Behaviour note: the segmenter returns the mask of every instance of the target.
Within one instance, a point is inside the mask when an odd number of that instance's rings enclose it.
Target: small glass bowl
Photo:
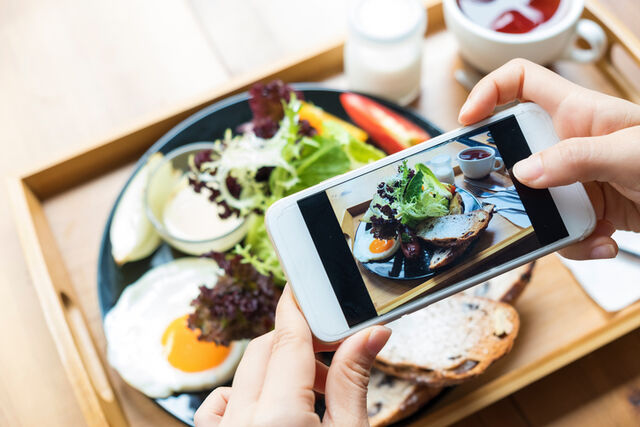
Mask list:
[[[163,219],[164,210],[171,197],[182,186],[188,185],[187,180],[187,173],[190,172],[189,158],[200,151],[213,148],[214,144],[210,142],[197,142],[182,146],[168,153],[157,167],[151,170],[144,196],[145,210],[148,218],[156,230],[165,241],[173,247],[185,253],[193,255],[200,255],[210,251],[217,251],[222,252],[230,249],[242,240],[248,232],[249,222],[246,217],[233,229],[219,236],[195,240],[190,240],[172,234],[165,225]]]

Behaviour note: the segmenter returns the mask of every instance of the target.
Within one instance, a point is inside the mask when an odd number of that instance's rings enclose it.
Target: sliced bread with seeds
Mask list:
[[[470,246],[471,242],[466,242],[459,245],[450,247],[437,248],[432,254],[429,263],[429,269],[433,270],[445,267],[458,258]]]
[[[535,261],[516,268],[493,278],[485,282],[464,291],[465,294],[487,298],[495,301],[499,301],[511,304],[514,304],[525,288],[531,279],[535,263]]]
[[[449,215],[429,219],[420,223],[416,229],[416,233],[417,237],[434,246],[443,247],[457,246],[476,239],[487,227],[492,217],[492,213],[482,209],[478,209],[465,214]]]
[[[495,361],[510,351],[519,329],[519,317],[514,308],[507,304],[464,294],[457,294],[418,311],[405,316],[389,324],[393,332],[389,340],[376,359],[375,366],[382,371],[398,377],[438,387],[456,384],[482,373]]]
[[[411,416],[441,392],[442,387],[433,387],[410,380],[401,378],[385,373],[374,368],[372,371],[367,400],[369,416],[369,421],[372,427],[386,426]],[[530,280],[533,269],[534,263],[530,263],[496,277],[463,292],[472,296],[478,296],[508,303],[513,303],[522,292]]]
[[[369,420],[371,427],[377,427],[386,426],[405,418],[413,414],[427,402],[441,392],[442,388],[436,387],[431,387],[411,381],[392,376],[373,368],[371,374],[368,388],[367,401],[367,408]]]

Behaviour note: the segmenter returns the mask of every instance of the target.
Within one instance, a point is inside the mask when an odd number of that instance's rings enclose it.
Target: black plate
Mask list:
[[[422,279],[430,277],[436,274],[436,271],[429,269],[429,265],[433,250],[432,250],[421,245],[421,253],[420,257],[413,260],[408,260],[400,249],[391,258],[377,262],[373,262],[361,263],[367,270],[379,276],[395,280],[403,280]],[[469,212],[473,210],[480,209],[481,205],[474,196],[462,188],[458,188],[457,191],[462,197],[464,204],[465,212]],[[356,235],[364,230],[365,223],[361,223],[356,231]]]
[[[133,173],[146,163],[147,159],[152,153],[160,151],[165,154],[180,146],[197,141],[212,141],[223,137],[224,131],[229,128],[233,130],[239,125],[250,120],[252,116],[248,104],[248,94],[242,93],[204,108],[183,121],[158,140],[139,160]],[[173,249],[164,243],[148,258],[119,267],[112,258],[109,237],[109,230],[115,207],[131,178],[130,178],[116,200],[104,229],[98,262],[98,272],[97,283],[100,309],[103,317],[115,304],[124,288],[135,281],[149,269],[185,255]],[[189,425],[193,425],[193,415],[209,392],[181,393],[162,399],[154,399],[158,404],[172,415]],[[321,107],[326,111],[348,121],[351,121],[339,102],[339,95],[345,91],[323,88],[315,84],[295,84],[294,88],[302,92],[305,99]],[[442,131],[430,122],[410,111],[387,101],[367,95],[425,129],[432,136],[440,135]]]

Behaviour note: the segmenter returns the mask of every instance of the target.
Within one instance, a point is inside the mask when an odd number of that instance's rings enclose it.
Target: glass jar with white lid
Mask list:
[[[376,95],[396,102],[401,105],[407,105],[419,95],[423,44],[423,39],[426,28],[426,13],[420,0],[352,0],[349,16],[348,35],[344,50],[344,64],[350,90]]]

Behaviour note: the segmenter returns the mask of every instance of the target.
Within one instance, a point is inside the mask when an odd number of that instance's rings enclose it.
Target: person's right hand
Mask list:
[[[551,115],[555,129],[562,141],[558,144],[517,163],[513,169],[514,175],[524,184],[533,188],[545,188],[583,182],[594,207],[598,220],[596,228],[588,238],[561,251],[564,256],[575,259],[611,258],[617,255],[617,244],[610,236],[616,229],[640,232],[640,106],[624,100],[586,89],[568,81],[547,69],[525,60],[516,58],[488,75],[475,86],[461,110],[459,120],[464,125],[469,125],[488,117],[496,106],[518,100],[536,102]]]

